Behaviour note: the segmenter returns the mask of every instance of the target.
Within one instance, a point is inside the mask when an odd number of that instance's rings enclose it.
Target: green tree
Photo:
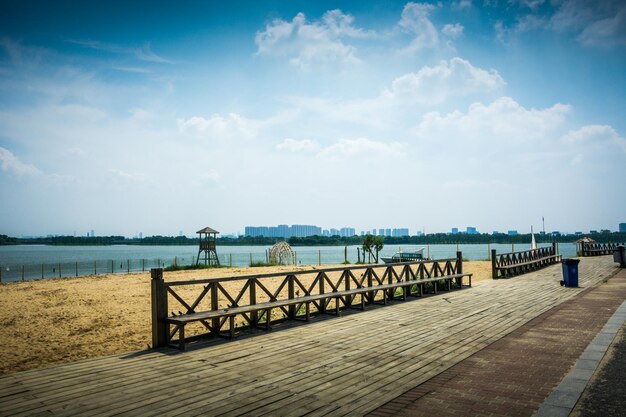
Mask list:
[[[376,264],[378,262],[378,255],[380,250],[384,247],[383,238],[382,236],[372,236],[371,234],[367,234],[364,238],[362,245],[363,250],[369,252],[374,259]]]

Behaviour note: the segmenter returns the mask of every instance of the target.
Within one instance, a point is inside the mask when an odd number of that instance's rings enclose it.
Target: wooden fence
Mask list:
[[[586,242],[581,242],[581,256],[585,257],[594,256],[611,255],[617,250],[619,245],[624,245],[624,243],[608,243]]]
[[[168,346],[178,332],[178,342],[183,348],[186,341],[208,336],[220,336],[226,328],[232,337],[235,326],[239,329],[255,327],[269,328],[271,324],[300,317],[305,314],[307,321],[310,313],[331,313],[339,314],[340,310],[352,307],[355,300],[361,307],[376,302],[421,295],[425,292],[436,292],[441,284],[447,284],[447,289],[463,287],[462,277],[469,276],[471,285],[471,274],[463,274],[462,252],[457,252],[456,258],[437,260],[431,260],[382,265],[364,265],[317,269],[267,274],[169,282],[164,281],[162,270],[152,269],[152,313],[153,347]],[[184,336],[185,325],[193,321],[196,327],[191,336]],[[234,321],[235,314],[241,319],[238,323]]]
[[[552,246],[524,251],[496,254],[496,249],[492,250],[491,258],[492,264],[492,276],[494,279],[499,278],[503,278],[526,273],[559,262],[561,256],[557,254],[556,243],[552,243]]]

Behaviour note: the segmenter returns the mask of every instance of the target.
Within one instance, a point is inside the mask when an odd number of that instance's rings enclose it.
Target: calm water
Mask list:
[[[169,266],[175,261],[181,265],[194,263],[198,250],[197,246],[137,246],[129,245],[79,247],[72,246],[18,245],[20,246],[0,246],[0,260],[1,278],[3,282],[34,279],[113,273],[123,273],[143,270],[147,271],[151,268]],[[255,262],[266,261],[266,252],[270,246],[218,246],[217,252],[222,265],[249,266],[251,261]],[[310,247],[294,247],[298,265],[338,264],[344,261],[344,247]],[[474,260],[489,259],[488,244],[458,245],[465,259]],[[424,254],[436,259],[455,257],[457,245],[430,245],[424,250]],[[406,251],[418,249],[425,245],[387,245],[381,252],[381,256],[390,256],[399,250]],[[558,251],[565,257],[575,256],[575,245],[571,243],[561,243]],[[352,263],[357,262],[357,246],[347,246],[347,260]],[[513,247],[509,244],[494,244],[489,247],[499,252],[510,252]],[[530,245],[516,244],[514,250],[519,251],[529,249]]]

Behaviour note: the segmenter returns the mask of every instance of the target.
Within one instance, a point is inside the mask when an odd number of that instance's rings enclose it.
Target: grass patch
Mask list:
[[[252,267],[261,267],[278,266],[279,264],[271,262],[259,261],[254,261],[249,265]]]
[[[223,268],[226,266],[216,265],[199,264],[187,265],[181,265],[175,264],[164,268],[164,271],[168,271],[169,272],[174,271],[195,270],[208,269]]]

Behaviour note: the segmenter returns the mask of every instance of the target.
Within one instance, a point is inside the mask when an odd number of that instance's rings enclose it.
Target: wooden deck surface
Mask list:
[[[304,324],[226,342],[214,343],[182,353],[170,349],[132,353],[88,360],[57,366],[0,376],[0,415],[156,415],[160,416],[225,415],[361,415],[370,411],[436,375],[502,337],[533,318],[614,274],[617,269],[610,256],[582,259],[579,268],[580,289],[560,287],[561,265],[555,265],[537,272],[505,280],[479,282],[472,288],[409,301],[347,314],[341,317],[327,317]]]

